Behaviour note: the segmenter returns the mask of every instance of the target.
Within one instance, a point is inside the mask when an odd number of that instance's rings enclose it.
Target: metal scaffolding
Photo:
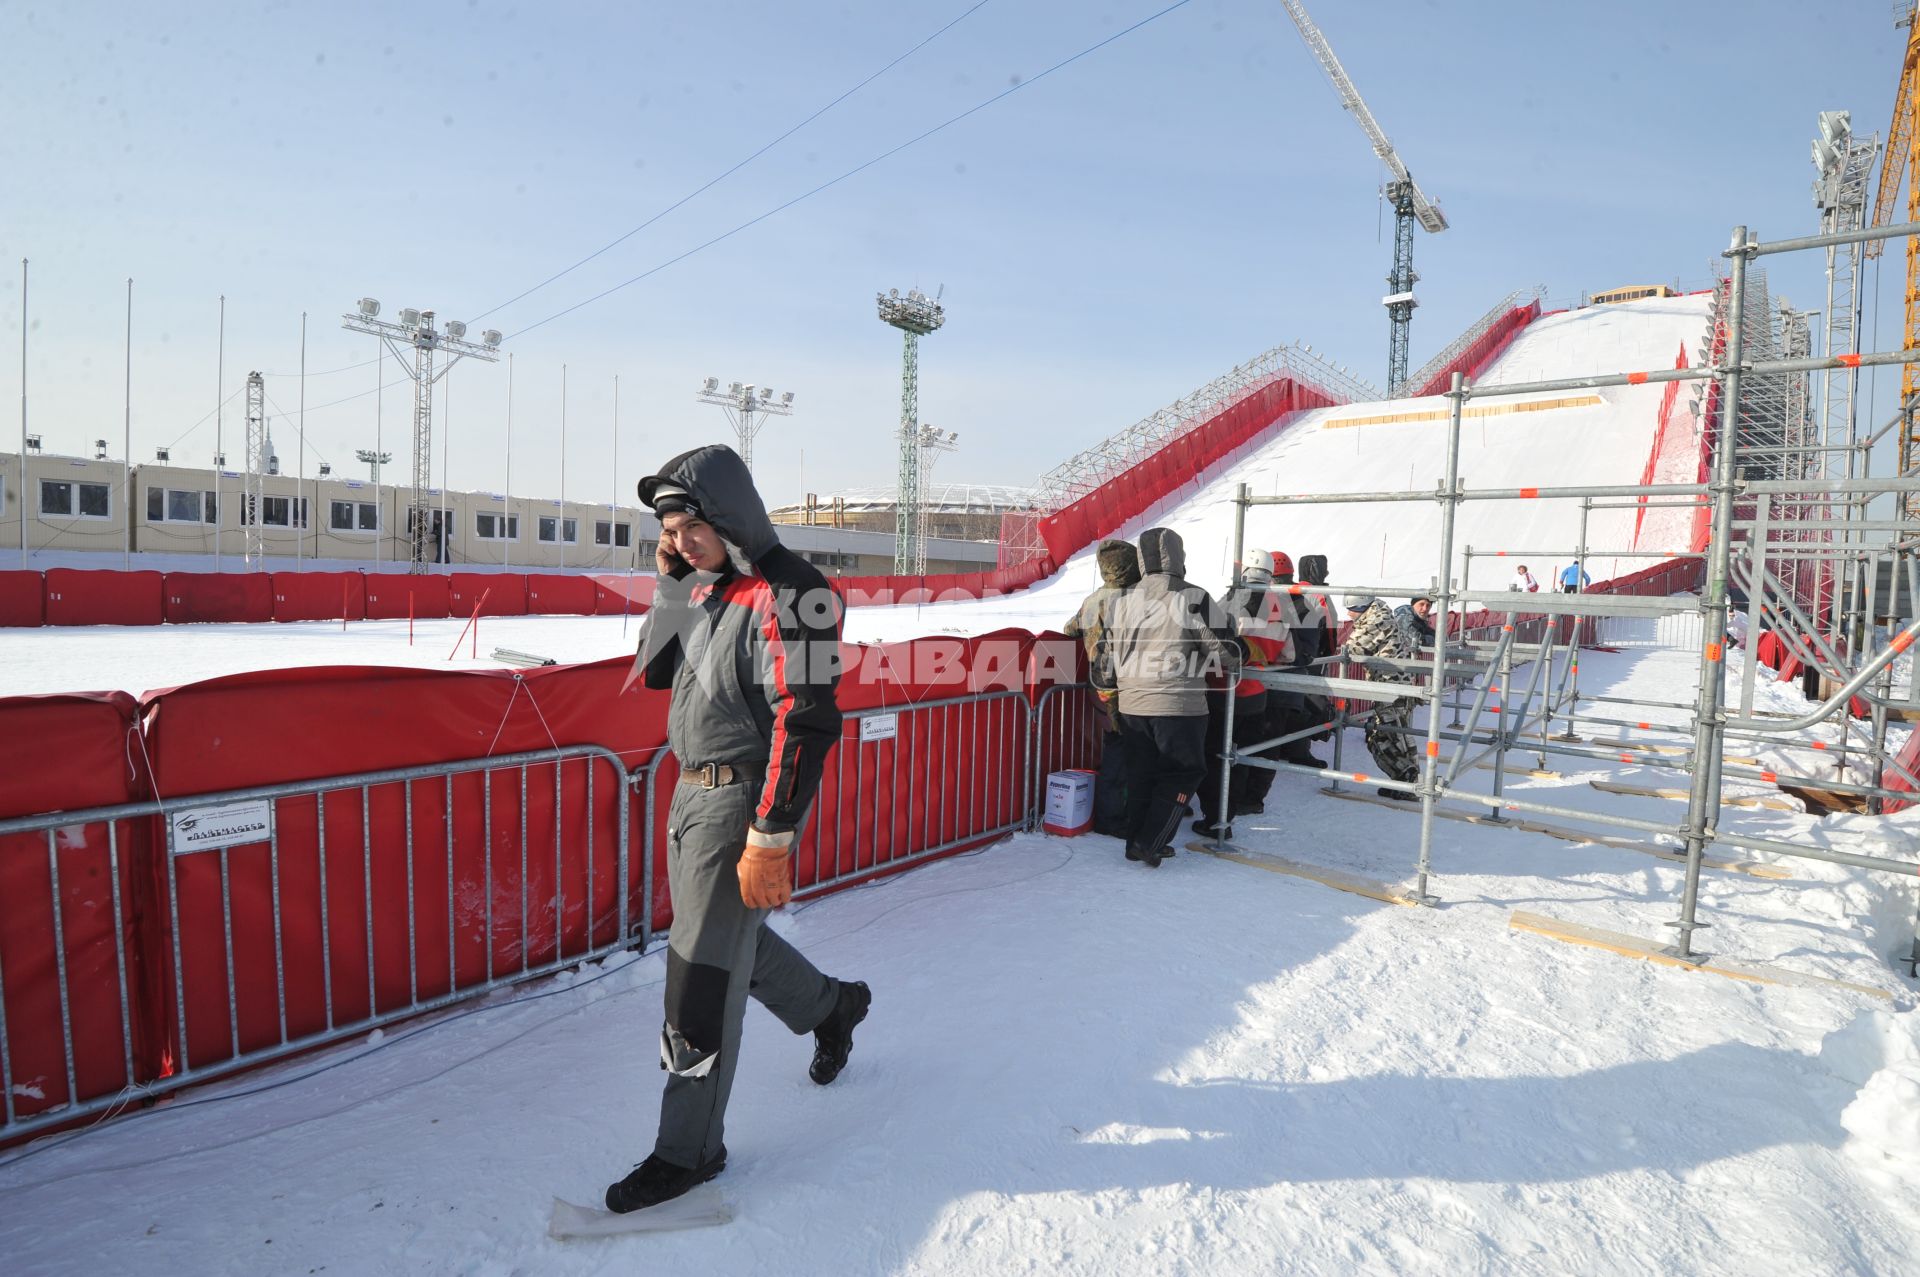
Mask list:
[[[1438,570],[1430,582],[1288,587],[1299,594],[1428,595],[1440,620],[1431,646],[1415,662],[1373,657],[1356,663],[1370,669],[1422,675],[1424,683],[1378,682],[1343,675],[1336,655],[1312,672],[1247,670],[1268,688],[1339,698],[1334,759],[1326,772],[1265,757],[1264,752],[1319,731],[1319,725],[1268,741],[1234,746],[1234,697],[1226,697],[1221,810],[1227,811],[1231,767],[1253,767],[1371,785],[1416,797],[1420,826],[1412,901],[1433,903],[1432,832],[1437,816],[1522,826],[1539,815],[1658,839],[1649,850],[1685,866],[1670,958],[1697,963],[1700,873],[1715,848],[1826,861],[1911,878],[1920,872],[1903,839],[1892,835],[1873,854],[1743,835],[1719,825],[1730,776],[1873,812],[1920,783],[1886,748],[1889,719],[1920,721],[1920,685],[1900,659],[1920,633],[1920,523],[1866,517],[1875,496],[1920,494],[1920,477],[1870,478],[1865,459],[1898,417],[1866,439],[1822,445],[1811,421],[1808,374],[1920,362],[1920,350],[1811,355],[1804,315],[1770,306],[1759,259],[1790,251],[1825,250],[1920,233],[1920,222],[1762,243],[1736,228],[1707,339],[1692,366],[1476,387],[1454,373],[1444,475],[1433,489],[1270,497],[1237,488],[1235,546],[1245,545],[1249,513],[1270,505],[1438,502]],[[1711,412],[1705,482],[1469,490],[1459,476],[1464,407],[1470,400],[1649,383],[1694,382],[1696,410]],[[1588,545],[1587,511],[1652,504],[1704,511],[1711,521],[1704,551],[1677,560],[1655,593],[1523,594],[1472,588],[1454,576],[1456,514],[1462,502],[1580,501],[1579,545],[1545,550],[1467,550],[1467,561],[1490,552],[1603,558],[1632,553]],[[1505,792],[1508,755],[1524,751],[1544,766],[1551,755],[1670,769],[1685,779],[1685,811],[1678,822],[1553,805]],[[1650,624],[1665,632],[1655,641],[1695,651],[1696,694],[1690,703],[1583,694],[1578,685],[1579,647],[1614,640],[1618,627]],[[1353,771],[1342,765],[1343,727],[1402,697],[1426,707],[1426,722],[1404,729],[1425,743],[1419,776],[1409,783]],[[1753,691],[1763,633],[1818,675],[1809,710],[1797,717],[1754,712]],[[1460,785],[1468,769],[1492,765],[1492,795]],[[1747,755],[1758,743],[1786,753],[1797,772]],[[1746,651],[1737,687],[1730,686],[1725,655],[1736,644]],[[1843,477],[1831,477],[1821,446],[1843,448]],[[1486,610],[1470,627],[1464,610],[1453,633],[1448,619],[1457,604]],[[1687,576],[1698,580],[1698,596],[1673,594],[1671,586]],[[1730,625],[1737,595],[1746,623]],[[1656,731],[1655,718],[1685,714]]]

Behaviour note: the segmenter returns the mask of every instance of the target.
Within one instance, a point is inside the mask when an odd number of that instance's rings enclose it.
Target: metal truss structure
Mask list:
[[[1065,461],[1041,477],[1036,491],[1036,508],[1044,512],[1059,511],[1213,418],[1226,408],[1264,386],[1286,378],[1320,392],[1336,405],[1383,399],[1381,392],[1313,352],[1310,346],[1295,343],[1272,348],[1235,367],[1191,393]]]
[[[1701,870],[1741,867],[1711,850],[1817,860],[1911,879],[1920,871],[1905,837],[1894,830],[1861,850],[1836,848],[1817,836],[1788,841],[1736,832],[1717,819],[1724,803],[1756,801],[1726,794],[1728,778],[1871,814],[1920,790],[1920,779],[1886,747],[1889,720],[1920,720],[1920,683],[1900,659],[1920,636],[1920,523],[1868,517],[1875,498],[1920,498],[1920,477],[1870,478],[1871,447],[1903,417],[1848,445],[1844,479],[1813,465],[1808,373],[1920,363],[1920,350],[1809,354],[1805,315],[1770,305],[1757,263],[1766,256],[1920,235],[1918,222],[1763,243],[1736,227],[1702,359],[1685,366],[1476,387],[1454,373],[1445,474],[1429,489],[1260,497],[1238,487],[1233,559],[1241,559],[1249,516],[1261,506],[1438,502],[1437,571],[1430,580],[1293,587],[1299,593],[1431,597],[1439,619],[1457,605],[1482,609],[1480,619],[1436,626],[1434,642],[1415,659],[1367,658],[1359,666],[1425,679],[1416,685],[1349,676],[1335,654],[1309,672],[1246,670],[1273,690],[1320,694],[1336,703],[1334,760],[1325,772],[1267,756],[1281,745],[1319,733],[1322,723],[1270,740],[1225,748],[1221,811],[1234,765],[1377,786],[1416,799],[1420,824],[1415,887],[1400,903],[1432,903],[1432,828],[1437,817],[1523,827],[1549,816],[1563,836],[1619,843],[1622,829],[1640,840],[1632,846],[1685,866],[1673,944],[1655,949],[1668,960],[1704,965],[1696,947]],[[1693,383],[1712,418],[1703,437],[1707,462],[1697,482],[1468,490],[1460,481],[1460,435],[1469,400],[1665,382]],[[1710,520],[1703,553],[1676,556],[1643,584],[1563,595],[1476,590],[1456,572],[1455,521],[1461,503],[1512,500],[1581,502],[1578,546],[1468,551],[1586,559],[1634,554],[1587,544],[1586,510],[1660,507],[1698,511]],[[1680,820],[1565,807],[1504,791],[1509,754],[1524,751],[1544,767],[1552,755],[1672,770],[1677,788],[1659,791],[1596,783],[1597,788],[1685,800]],[[1579,646],[1614,641],[1620,625],[1654,626],[1654,645],[1689,651],[1698,677],[1690,703],[1581,693]],[[1340,759],[1341,727],[1403,697],[1425,706],[1425,721],[1402,729],[1425,746],[1417,777],[1409,782],[1351,771]],[[1756,712],[1753,695],[1763,633],[1808,668],[1809,709],[1799,715]],[[1465,787],[1461,778],[1479,766],[1493,769],[1492,794]],[[1728,650],[1745,650],[1738,684],[1728,673]],[[1746,757],[1764,747],[1790,763]],[[1698,596],[1675,592],[1684,579],[1698,582]],[[1223,739],[1234,741],[1232,696]]]

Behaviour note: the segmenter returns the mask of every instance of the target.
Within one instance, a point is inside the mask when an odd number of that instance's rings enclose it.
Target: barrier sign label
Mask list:
[[[860,738],[861,743],[896,739],[898,732],[898,713],[890,713],[869,716],[860,720]]]
[[[175,855],[210,849],[265,842],[272,838],[274,825],[274,805],[271,799],[257,799],[227,804],[183,809],[169,813],[172,850]]]

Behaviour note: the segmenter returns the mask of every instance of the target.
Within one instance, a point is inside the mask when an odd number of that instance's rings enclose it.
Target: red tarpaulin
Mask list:
[[[156,626],[164,621],[163,575],[156,571],[83,570],[54,568],[45,573],[46,624],[60,626],[95,625]]]
[[[587,578],[595,584],[595,613],[601,615],[641,614],[652,604],[655,588],[655,578],[650,574],[595,574]]]
[[[273,620],[274,599],[271,578],[265,573],[168,573],[164,580],[165,619],[168,624],[203,622],[265,622]]]
[[[38,627],[45,622],[44,592],[45,584],[41,572],[24,570],[0,571],[0,628],[13,627]]]
[[[455,572],[449,575],[449,611],[453,616],[471,617],[475,606],[484,600],[480,616],[519,616],[528,613],[527,577],[514,573],[479,573]]]
[[[162,1042],[150,1014],[155,973],[143,959],[143,935],[154,935],[165,906],[154,897],[148,821],[105,823],[74,822],[52,832],[0,836],[0,970],[4,971],[4,1008],[15,1113],[24,1118],[113,1092],[156,1075],[162,1067]],[[0,818],[118,804],[147,796],[136,774],[138,746],[129,742],[137,704],[123,692],[0,699]],[[128,955],[124,1018],[116,950]],[[69,1089],[65,1045],[70,1033],[74,1055],[74,1086]],[[66,987],[66,1027],[62,1027],[61,956]]]
[[[617,818],[624,791],[611,767],[593,763],[591,812],[587,760],[501,771],[451,780],[453,828],[449,842],[446,777],[343,791],[319,798],[280,799],[276,814],[288,1034],[294,1036],[324,1029],[329,980],[335,1024],[397,1008],[555,957],[557,942],[570,953],[611,939],[617,922]],[[648,759],[664,737],[665,694],[621,691],[630,662],[620,659],[592,665],[500,673],[321,668],[242,675],[192,685],[149,697],[149,743],[160,791],[189,802],[194,793],[592,743],[616,750],[629,762]],[[273,853],[263,844],[229,852],[237,1027],[229,1016],[219,857],[206,852],[175,858],[181,891],[182,969],[193,1064],[230,1057],[236,1029],[242,1051],[280,1040],[272,917]],[[300,750],[285,748],[289,723],[303,724]],[[329,959],[321,962],[321,902],[324,895]],[[554,803],[564,812],[560,847],[555,844]],[[596,851],[589,879],[585,844],[591,829]],[[520,928],[523,880],[529,905],[526,930]],[[408,943],[408,899],[412,899],[414,944]]]
[[[410,615],[420,619],[447,618],[450,614],[448,577],[442,576],[392,574],[367,574],[364,580],[366,616],[370,619],[405,619]]]
[[[279,572],[271,574],[274,603],[273,621],[280,622],[324,620],[360,620],[366,617],[364,579],[358,572]]]
[[[533,614],[558,615],[593,615],[596,610],[596,585],[593,578],[582,576],[543,574],[527,576],[528,613]]]

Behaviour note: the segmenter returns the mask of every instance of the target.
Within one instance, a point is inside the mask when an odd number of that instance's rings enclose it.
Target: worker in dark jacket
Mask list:
[[[1087,597],[1063,629],[1064,635],[1081,640],[1087,657],[1091,680],[1106,720],[1099,771],[1096,779],[1093,824],[1094,833],[1124,837],[1124,817],[1128,787],[1125,751],[1122,743],[1118,697],[1107,630],[1113,599],[1140,580],[1139,558],[1135,546],[1123,540],[1104,540],[1095,554],[1103,584]]]
[[[1211,597],[1184,579],[1184,548],[1178,535],[1168,528],[1155,528],[1142,533],[1139,544],[1142,581],[1116,598],[1109,625],[1129,767],[1130,786],[1127,819],[1127,858],[1154,867],[1171,854],[1168,845],[1205,770],[1206,694],[1210,677],[1236,668],[1245,649]]]
[[[1227,811],[1220,813],[1221,782],[1227,736],[1226,720],[1229,696],[1233,706],[1232,743],[1239,749],[1281,734],[1279,708],[1287,693],[1268,690],[1252,673],[1244,673],[1235,686],[1208,690],[1207,697],[1209,715],[1206,745],[1207,771],[1199,790],[1201,816],[1193,828],[1206,837],[1232,838],[1231,820],[1234,816],[1261,813],[1268,784],[1259,785],[1259,799],[1250,798],[1257,780],[1270,782],[1274,773],[1260,767],[1236,766],[1227,782]],[[1255,549],[1241,572],[1241,585],[1218,600],[1220,608],[1245,646],[1245,669],[1280,668],[1292,663],[1292,644],[1284,597],[1273,590],[1276,556]]]
[[[639,497],[660,517],[657,594],[641,636],[636,672],[649,688],[673,690],[666,732],[680,771],[668,815],[667,871],[674,911],[666,968],[661,1063],[667,1074],[655,1151],[605,1194],[610,1211],[631,1211],[674,1198],[720,1173],[726,1162],[723,1128],[749,993],[795,1033],[816,1035],[810,1077],[821,1085],[832,1082],[847,1062],[854,1026],[864,1019],[871,999],[867,985],[826,977],[765,922],[792,894],[790,848],[842,727],[836,699],[841,605],[818,570],[780,544],[746,466],[729,447],[712,445],[681,454],[639,485]]]

